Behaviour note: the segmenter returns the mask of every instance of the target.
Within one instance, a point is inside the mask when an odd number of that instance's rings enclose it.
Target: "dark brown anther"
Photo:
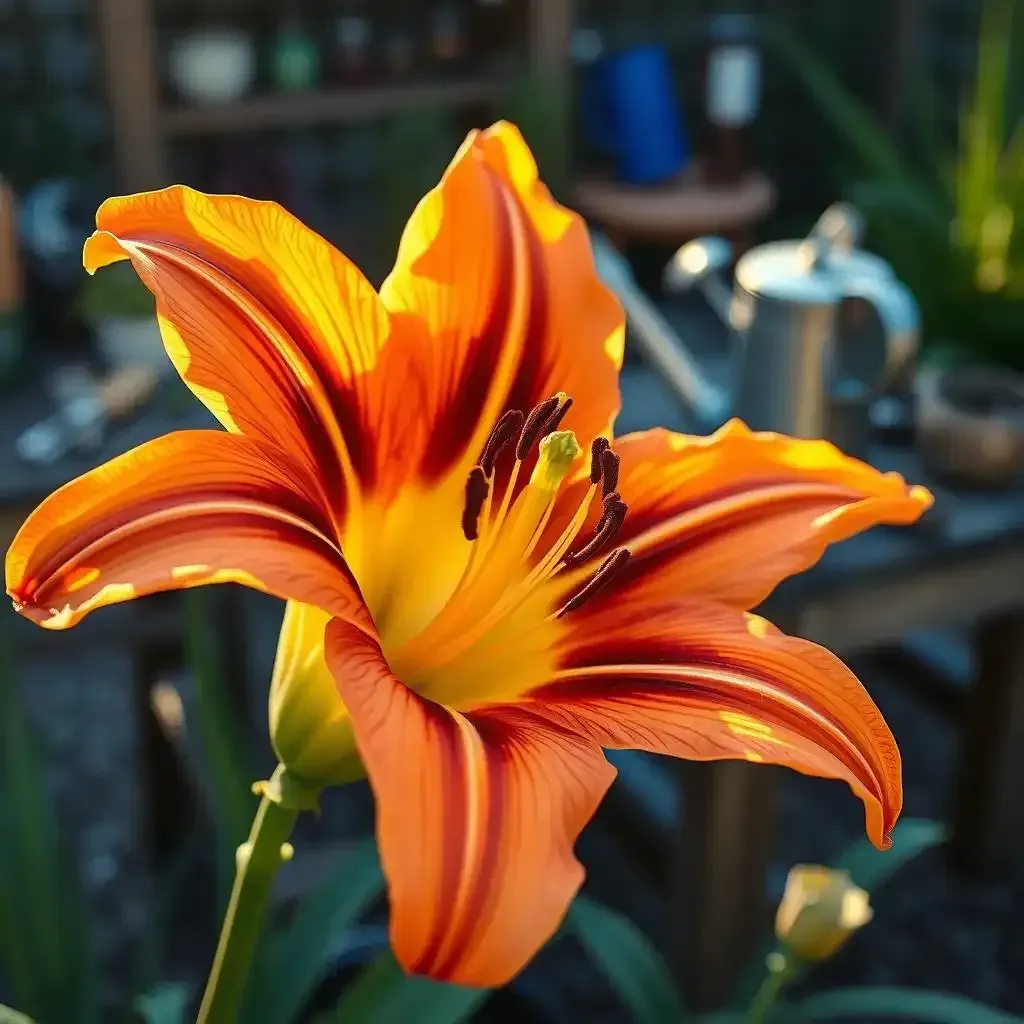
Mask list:
[[[499,420],[493,429],[481,456],[479,464],[486,476],[490,477],[493,473],[497,457],[522,428],[524,423],[524,417],[521,411],[514,409],[509,409]]]
[[[609,513],[609,509],[622,502],[620,492],[615,491],[602,497],[603,509],[602,514],[595,527],[595,531],[600,531],[604,525]]]
[[[521,431],[516,450],[516,458],[521,461],[525,459],[544,428],[545,424],[557,410],[559,400],[556,395],[537,405],[529,414]]]
[[[557,407],[545,423],[541,431],[542,435],[550,434],[558,429],[573,404],[573,398],[567,397],[563,404]]]
[[[478,465],[471,470],[467,478],[465,492],[465,502],[462,520],[462,527],[466,540],[473,541],[478,538],[479,518],[485,501],[489,492],[489,484],[483,468]]]
[[[591,448],[591,458],[590,479],[592,484],[596,485],[601,481],[603,472],[603,463],[602,461],[603,453],[609,449],[609,442],[604,436],[598,436],[592,441]]]
[[[621,528],[629,508],[616,494],[608,496],[612,501],[606,500],[604,511],[596,527],[592,537],[583,548],[565,558],[565,564],[570,567],[591,559],[599,550],[608,545]]]
[[[613,450],[608,449],[603,452],[601,464],[602,468],[601,478],[602,482],[602,496],[605,497],[616,491],[618,481],[620,464],[620,458]]]
[[[630,557],[630,551],[624,547],[614,552],[606,558],[597,572],[584,587],[559,610],[556,617],[560,618],[569,613],[576,610],[589,600],[609,583],[614,576],[619,573]]]

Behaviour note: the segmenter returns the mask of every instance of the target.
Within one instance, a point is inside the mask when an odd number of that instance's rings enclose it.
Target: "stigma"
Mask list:
[[[582,451],[573,431],[568,430],[550,433],[541,440],[539,446],[539,455],[531,477],[529,486],[554,494],[559,488]]]

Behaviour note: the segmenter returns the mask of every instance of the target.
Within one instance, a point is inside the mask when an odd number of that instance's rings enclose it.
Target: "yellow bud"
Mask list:
[[[846,871],[811,865],[796,865],[789,873],[783,897],[777,911],[775,926],[776,935],[790,953],[806,961],[819,961],[831,957],[846,941],[852,933],[869,922],[873,916],[868,893],[856,886]]]
[[[270,738],[278,759],[292,778],[313,787],[324,787],[352,781],[365,775],[356,747],[350,718],[324,657],[324,635],[330,616],[319,608],[290,601],[286,607],[274,666],[269,699]]]
[[[570,470],[574,461],[580,456],[582,451],[573,431],[555,431],[544,437],[539,444],[539,456],[530,481],[531,485],[553,492],[558,488]]]

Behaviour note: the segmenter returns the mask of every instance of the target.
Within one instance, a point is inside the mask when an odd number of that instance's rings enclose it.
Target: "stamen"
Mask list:
[[[592,558],[599,550],[610,542],[621,528],[625,519],[628,509],[627,505],[618,499],[618,495],[610,495],[617,500],[605,503],[605,510],[591,539],[583,548],[567,556],[565,560],[566,566],[573,567]]]
[[[602,454],[601,459],[602,479],[603,483],[602,490],[602,497],[606,497],[616,490],[619,474],[620,456],[608,448]]]
[[[601,482],[603,471],[603,465],[602,458],[605,451],[609,449],[609,442],[604,436],[598,436],[592,441],[591,450],[591,462],[590,477],[591,483],[596,485]]]
[[[576,610],[589,600],[609,583],[614,576],[619,573],[630,557],[630,551],[626,548],[621,548],[609,555],[591,580],[557,612],[556,618],[560,618],[569,613]]]
[[[561,399],[561,403],[550,417],[545,423],[542,432],[544,435],[557,431],[565,416],[573,404],[573,398],[566,396],[562,397],[561,393],[560,395],[555,397]]]
[[[479,464],[486,476],[490,477],[493,473],[497,457],[522,428],[524,423],[524,417],[522,411],[515,409],[509,409],[499,420],[492,431],[481,456]]]
[[[529,453],[533,445],[544,430],[547,421],[557,410],[559,403],[559,396],[553,396],[537,405],[527,417],[519,438],[516,450],[516,459],[522,462]]]
[[[478,465],[471,470],[467,478],[465,492],[465,502],[462,520],[463,533],[468,541],[475,541],[478,537],[479,519],[483,505],[489,493],[489,485],[484,469]]]
[[[599,531],[603,527],[608,516],[609,509],[617,504],[622,504],[621,495],[616,491],[602,497],[603,511],[594,529]]]

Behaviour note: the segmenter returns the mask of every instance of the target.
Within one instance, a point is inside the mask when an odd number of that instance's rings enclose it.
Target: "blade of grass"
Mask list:
[[[866,106],[845,88],[829,67],[794,36],[776,23],[766,20],[764,27],[765,42],[781,56],[846,143],[855,151],[867,174],[890,180],[908,180],[911,176],[898,148]]]
[[[568,925],[588,954],[609,980],[635,1024],[678,1024],[687,1018],[681,996],[661,955],[643,932],[626,917],[582,895],[577,897],[569,911]]]
[[[0,618],[0,755],[3,782],[0,833],[6,837],[2,845],[3,882],[6,889],[3,918],[6,934],[3,945],[9,953],[17,943],[24,947],[24,957],[15,951],[11,981],[18,1002],[40,1019],[91,1023],[99,1020],[94,962],[80,876],[60,842],[56,819],[43,780],[42,763],[17,691],[5,620]]]
[[[1004,134],[1014,0],[989,0],[983,5],[977,52],[976,76],[972,97],[962,116],[961,129],[961,153],[956,175],[956,219],[958,235],[966,245],[977,247],[986,213],[999,199],[999,165]]]
[[[248,1014],[243,1013],[243,1019],[258,1019],[265,1024],[291,1024],[306,1004],[328,965],[334,942],[341,933],[353,926],[383,891],[384,883],[375,841],[370,838],[353,848],[329,877],[305,896],[293,920],[287,928],[267,935],[258,952],[247,997]]]
[[[1013,219],[1013,225],[1008,254],[1010,272],[1007,290],[1011,296],[1019,299],[1024,298],[1024,116],[1017,123],[1003,155],[1001,172],[1005,199]]]
[[[361,973],[330,1014],[319,1019],[318,1024],[347,1024],[366,1021],[375,1024],[408,1024],[413,1021],[429,1024],[461,1024],[469,1019],[491,994],[491,990],[468,988],[406,975],[389,949]]]

